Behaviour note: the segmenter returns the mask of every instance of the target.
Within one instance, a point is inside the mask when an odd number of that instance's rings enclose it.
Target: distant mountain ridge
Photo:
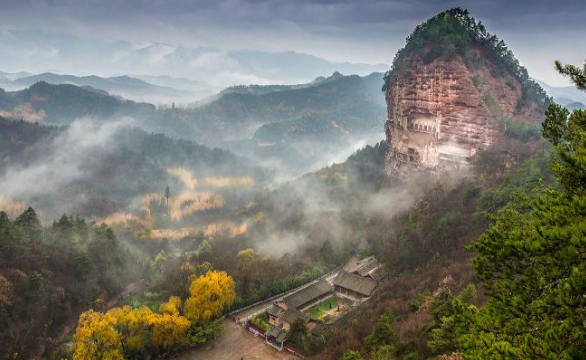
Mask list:
[[[331,77],[319,81],[301,85],[263,86],[255,85],[247,87],[230,88],[222,92],[216,100],[208,104],[190,110],[195,123],[205,122],[207,126],[212,119],[228,119],[231,127],[223,130],[240,136],[249,129],[248,134],[253,136],[255,125],[261,126],[272,123],[283,123],[310,116],[322,115],[326,113],[336,113],[339,118],[343,118],[347,113],[360,112],[362,108],[382,106],[382,93],[377,90],[382,82],[382,73],[372,75],[379,78],[372,85],[369,81],[370,89],[365,83],[364,78],[356,75],[344,76],[335,72]]]
[[[11,85],[22,88],[28,87],[38,82],[45,82],[53,84],[73,84],[81,87],[87,86],[103,90],[109,93],[137,101],[145,101],[155,103],[187,102],[196,100],[194,94],[188,91],[175,89],[171,87],[155,85],[140,79],[127,76],[119,76],[106,78],[93,75],[87,76],[64,75],[53,73],[43,73],[40,74],[14,78]]]
[[[12,81],[13,80],[24,77],[34,75],[28,72],[19,72],[13,73],[0,71],[0,78],[2,78],[7,79]]]
[[[137,126],[149,132],[165,134],[172,137],[193,140],[201,144],[229,149],[254,159],[271,163],[291,174],[297,174],[348,156],[359,146],[380,141],[385,115],[384,95],[380,90],[383,80],[383,73],[375,73],[362,77],[355,75],[345,76],[337,72],[328,77],[321,77],[307,84],[295,85],[258,85],[228,88],[204,105],[185,108],[157,108],[151,104],[129,101],[92,87],[81,87],[68,84],[56,85],[45,82],[37,82],[26,89],[14,92],[0,91],[0,115],[10,118],[53,124],[67,124],[79,118],[86,117],[104,121],[114,118],[133,117]]]
[[[231,93],[237,93],[257,95],[261,95],[273,92],[281,91],[294,90],[313,87],[319,85],[341,79],[345,76],[336,70],[330,77],[321,76],[314,79],[313,81],[306,83],[290,85],[260,85],[256,84],[248,85],[238,85],[229,87],[222,90],[218,95],[223,95]]]
[[[106,118],[114,116],[136,116],[157,110],[153,105],[146,103],[139,103],[110,95],[105,91],[89,87],[81,87],[69,84],[56,85],[40,81],[23,90],[11,92],[0,91],[0,109],[5,117],[24,118],[27,114],[39,116],[37,120],[54,124],[67,124],[81,117],[89,117]]]
[[[103,78],[95,75],[86,76],[64,75],[52,73],[43,73],[40,74],[17,78],[14,82],[25,86],[29,86],[37,82],[43,81],[55,84],[64,84],[68,83],[80,86],[90,86],[102,89],[108,91],[107,87],[115,86],[139,88],[145,88],[153,85],[141,80],[127,76],[123,76]]]
[[[291,51],[273,52],[253,50],[235,50],[207,47],[190,47],[161,43],[153,43],[140,47],[125,41],[85,38],[75,35],[22,30],[7,30],[0,31],[0,69],[6,71],[14,69],[38,72],[50,71],[60,73],[67,73],[75,69],[81,69],[88,74],[140,74],[146,76],[164,75],[175,78],[182,78],[209,83],[215,90],[239,84],[291,84],[306,83],[317,77],[337,71],[346,74],[355,74],[363,76],[375,72],[384,72],[390,67],[386,64],[359,64],[331,61],[311,55]],[[21,56],[32,52],[35,56]]]
[[[572,109],[575,108],[584,108],[584,104],[586,104],[586,93],[580,91],[573,86],[568,86],[558,87],[549,85],[542,81],[536,80],[539,84],[549,95],[553,97],[556,102],[564,106],[567,106]]]
[[[385,119],[384,96],[380,90],[383,82],[383,73],[376,73],[363,77],[355,75],[344,76],[337,72],[327,78],[322,78],[309,84],[290,86],[253,86],[227,90],[214,102],[195,109],[192,118],[202,126],[209,126],[211,119],[225,119],[230,121],[230,126],[224,121],[217,122],[221,127],[216,131],[224,131],[232,141],[228,146],[236,151],[240,151],[255,159],[270,160],[292,169],[303,168],[307,170],[330,163],[336,159],[343,159],[356,149],[357,143],[361,144],[378,142],[383,135],[381,129]]]

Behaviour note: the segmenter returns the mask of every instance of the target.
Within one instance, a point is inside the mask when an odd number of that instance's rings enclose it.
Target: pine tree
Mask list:
[[[42,231],[42,226],[40,221],[35,211],[32,207],[29,207],[20,215],[16,218],[15,223],[25,230],[31,239],[38,241],[42,240],[41,239]]]
[[[556,146],[558,155],[551,167],[561,187],[560,191],[542,188],[536,190],[537,195],[531,198],[521,194],[508,206],[492,217],[493,225],[469,247],[479,254],[472,264],[488,298],[485,307],[479,308],[460,301],[454,301],[454,314],[443,319],[444,327],[449,326],[451,333],[458,335],[456,340],[458,351],[465,359],[486,359],[490,358],[509,359],[579,359],[586,353],[586,333],[584,329],[586,322],[586,205],[586,111],[576,110],[570,115],[559,106],[550,104],[543,127],[543,135]],[[564,67],[561,73],[576,74],[572,78],[578,87],[582,88],[583,80],[576,68]]]
[[[572,65],[563,65],[558,61],[555,62],[556,67],[560,73],[569,77],[574,82],[578,89],[585,90],[586,92],[586,61],[582,69],[581,69],[576,66]]]

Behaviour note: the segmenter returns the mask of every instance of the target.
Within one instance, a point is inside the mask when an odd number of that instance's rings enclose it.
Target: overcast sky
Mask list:
[[[248,49],[272,51],[292,50],[311,54],[337,62],[390,63],[395,52],[404,45],[405,38],[417,24],[445,9],[456,6],[467,7],[475,18],[486,24],[490,32],[495,33],[506,42],[533,77],[544,80],[553,85],[564,85],[568,82],[557,75],[552,64],[555,59],[576,64],[583,64],[586,54],[586,0],[486,0],[458,1],[436,0],[320,0],[135,0],[0,0],[0,30],[35,30],[45,33],[60,33],[107,40],[123,40],[131,42],[138,48],[154,42],[192,47],[206,46],[227,49]]]

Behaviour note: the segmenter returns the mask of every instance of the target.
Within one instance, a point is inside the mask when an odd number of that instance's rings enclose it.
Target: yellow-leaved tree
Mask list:
[[[152,342],[158,351],[168,351],[174,349],[180,348],[188,343],[187,331],[190,325],[189,320],[182,315],[165,313],[154,317],[153,317],[151,322],[152,328]]]
[[[159,310],[161,314],[156,313],[146,306],[136,309],[126,306],[112,309],[104,314],[90,310],[81,315],[74,339],[73,354],[74,360],[124,360],[125,358],[136,359],[144,358],[149,355],[156,355],[180,348],[187,344],[189,340],[187,332],[191,324],[187,318],[180,315],[181,301],[180,297],[172,296],[168,302],[161,304]]]
[[[124,354],[133,358],[137,357],[146,352],[149,345],[147,341],[151,326],[152,319],[157,316],[149,307],[142,307],[138,309],[133,309],[129,306],[124,306],[121,308],[114,308],[106,313],[112,316],[117,320],[116,327],[122,338],[121,340]]]
[[[160,305],[159,310],[160,314],[178,315],[181,307],[181,298],[177,296],[171,296],[167,302]]]
[[[167,302],[160,305],[159,312],[162,314],[154,316],[151,321],[152,329],[152,342],[158,351],[167,351],[181,347],[188,343],[187,330],[191,324],[188,319],[180,315],[181,301],[180,297],[176,296],[171,296]]]
[[[115,326],[117,322],[116,318],[110,314],[104,314],[89,310],[81,314],[74,338],[73,355],[73,360],[124,360],[121,337]]]
[[[187,318],[195,322],[208,321],[219,315],[225,307],[229,306],[235,301],[235,287],[233,279],[225,272],[221,271],[209,271],[192,282],[190,286],[190,296],[185,303],[184,309],[184,313]]]
[[[198,263],[194,263],[188,260],[180,268],[181,275],[179,287],[187,292],[189,291],[189,287],[192,282],[200,276],[212,270],[212,265],[208,262]]]

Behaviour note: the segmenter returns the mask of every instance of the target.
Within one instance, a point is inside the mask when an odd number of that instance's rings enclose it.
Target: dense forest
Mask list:
[[[6,181],[3,196],[8,197],[15,196],[34,207],[49,218],[58,216],[65,212],[78,214],[89,217],[105,217],[119,211],[131,210],[133,201],[153,192],[162,193],[169,184],[177,196],[184,185],[169,172],[169,168],[181,168],[203,178],[247,177],[261,184],[267,177],[267,172],[251,162],[223,149],[211,148],[186,140],[175,140],[160,134],[150,134],[122,122],[111,126],[89,121],[65,127],[52,127],[20,121],[11,121],[0,117],[0,159],[3,165],[0,169],[0,174]],[[44,191],[36,191],[22,188],[23,184],[17,178],[18,172],[27,172],[43,179],[48,188]],[[54,163],[62,169],[61,173],[55,174],[45,167],[47,163]],[[76,149],[71,153],[70,148]]]
[[[108,227],[87,222],[83,218],[63,216],[49,225],[42,225],[33,208],[28,208],[16,218],[10,219],[5,212],[0,212],[0,325],[0,341],[3,359],[24,359],[41,355],[45,349],[48,353],[64,339],[64,329],[71,328],[80,312],[88,308],[105,309],[108,303],[130,283],[139,279],[150,271],[150,263],[122,244]]]

